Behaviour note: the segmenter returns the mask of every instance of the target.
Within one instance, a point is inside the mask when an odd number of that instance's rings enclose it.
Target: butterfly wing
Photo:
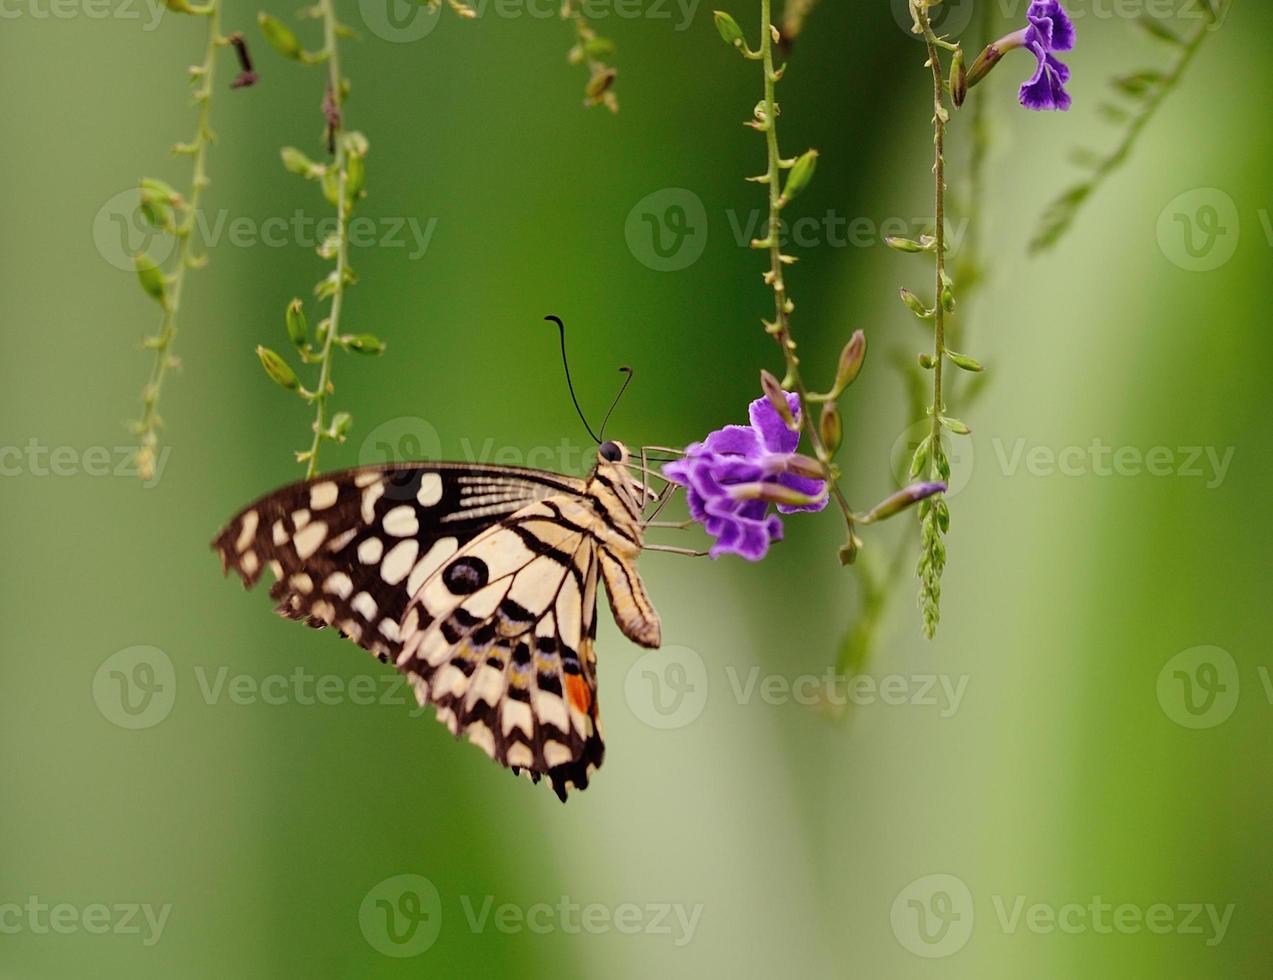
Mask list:
[[[398,668],[409,675],[421,704],[434,703],[439,719],[505,766],[547,777],[563,802],[570,788],[586,789],[591,772],[600,766],[605,752],[596,699],[595,639],[599,558],[590,509],[577,495],[553,497],[530,505],[476,537],[430,575],[409,602],[402,624]]]
[[[396,660],[400,649],[399,626],[411,596],[436,569],[488,528],[535,501],[555,495],[582,493],[582,481],[541,471],[507,467],[437,463],[409,463],[351,469],[292,484],[263,497],[235,516],[212,542],[227,572],[232,569],[250,589],[268,569],[276,579],[271,591],[280,614],[318,628],[331,625],[383,660]]]

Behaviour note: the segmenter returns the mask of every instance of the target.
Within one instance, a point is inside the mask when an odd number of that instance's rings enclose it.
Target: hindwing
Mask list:
[[[586,789],[590,775],[603,761],[604,747],[597,706],[595,652],[599,550],[585,506],[576,498],[562,496],[532,504],[478,536],[445,563],[414,593],[403,620],[398,667],[409,675],[421,703],[434,703],[439,719],[505,766],[547,776],[563,801],[569,788]]]

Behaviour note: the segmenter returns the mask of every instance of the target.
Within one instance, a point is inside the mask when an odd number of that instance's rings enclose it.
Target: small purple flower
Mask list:
[[[684,458],[663,466],[663,475],[686,488],[690,515],[716,540],[710,551],[712,557],[732,552],[754,562],[764,557],[771,542],[781,540],[783,528],[779,517],[768,512],[770,502],[776,502],[780,514],[822,510],[827,503],[825,481],[791,472],[798,464],[796,452],[801,435],[788,428],[773,404],[763,396],[749,405],[750,426],[729,425],[713,432],[702,442],[689,445]],[[793,418],[800,421],[800,399],[795,393],[785,393]]]
[[[1054,56],[1054,52],[1063,52],[1073,49],[1075,42],[1075,30],[1070,19],[1059,0],[1033,0],[1026,14],[1031,26],[1024,30],[1023,45],[1035,54],[1038,64],[1034,76],[1020,86],[1019,100],[1022,105],[1033,110],[1068,110],[1071,104],[1071,96],[1063,89],[1070,76],[1070,69]]]
[[[1031,110],[1068,110],[1072,99],[1064,87],[1070,77],[1070,68],[1055,57],[1055,53],[1072,50],[1075,43],[1074,27],[1060,0],[1032,0],[1027,11],[1028,26],[1009,34],[986,46],[967,72],[965,91],[980,83],[1009,51],[1024,47],[1031,51],[1037,59],[1036,73],[1019,88],[1019,102]]]

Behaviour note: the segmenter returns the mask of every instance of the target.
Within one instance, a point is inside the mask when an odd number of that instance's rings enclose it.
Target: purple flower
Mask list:
[[[773,404],[763,396],[749,405],[750,426],[730,425],[711,433],[703,442],[689,445],[684,458],[663,466],[663,475],[686,488],[690,515],[716,540],[710,551],[712,557],[731,552],[753,561],[763,558],[772,542],[781,540],[783,528],[779,517],[769,512],[769,503],[776,503],[780,514],[822,510],[826,504],[826,481],[792,472],[802,467],[796,451],[801,436],[787,427]],[[800,402],[797,394],[785,393],[793,418],[800,422]]]
[[[1034,0],[1026,12],[1030,25],[1024,32],[1022,39],[1024,46],[1034,53],[1038,61],[1035,75],[1020,87],[1019,100],[1022,105],[1033,110],[1068,110],[1072,99],[1063,87],[1070,77],[1070,69],[1054,56],[1054,52],[1070,51],[1075,45],[1075,30],[1070,19],[1059,0]]]

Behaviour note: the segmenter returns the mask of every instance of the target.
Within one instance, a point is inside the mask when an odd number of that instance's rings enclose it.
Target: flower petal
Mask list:
[[[771,452],[791,453],[795,450],[799,442],[799,432],[790,430],[767,398],[763,397],[750,403],[749,408],[749,419],[762,440],[765,449]],[[798,394],[785,392],[791,412],[798,424],[800,420],[800,400]]]
[[[706,450],[714,453],[739,455],[749,457],[759,456],[763,451],[759,435],[754,428],[737,425],[727,425],[722,429],[712,432],[703,443]]]
[[[1027,16],[1040,41],[1044,44],[1045,50],[1053,52],[1071,50],[1075,43],[1075,31],[1073,23],[1059,0],[1034,0],[1028,9]]]
[[[788,474],[782,474],[777,481],[784,486],[810,496],[816,496],[824,494],[826,490],[826,483],[822,480]],[[828,503],[826,496],[812,504],[795,506],[789,505],[777,505],[778,511],[783,514],[788,514],[800,512],[817,512],[823,510]]]
[[[1038,111],[1049,110],[1067,111],[1071,104],[1071,98],[1064,88],[1064,83],[1069,79],[1069,68],[1051,55],[1036,51],[1039,58],[1036,73],[1019,88],[1019,102],[1027,108]]]

